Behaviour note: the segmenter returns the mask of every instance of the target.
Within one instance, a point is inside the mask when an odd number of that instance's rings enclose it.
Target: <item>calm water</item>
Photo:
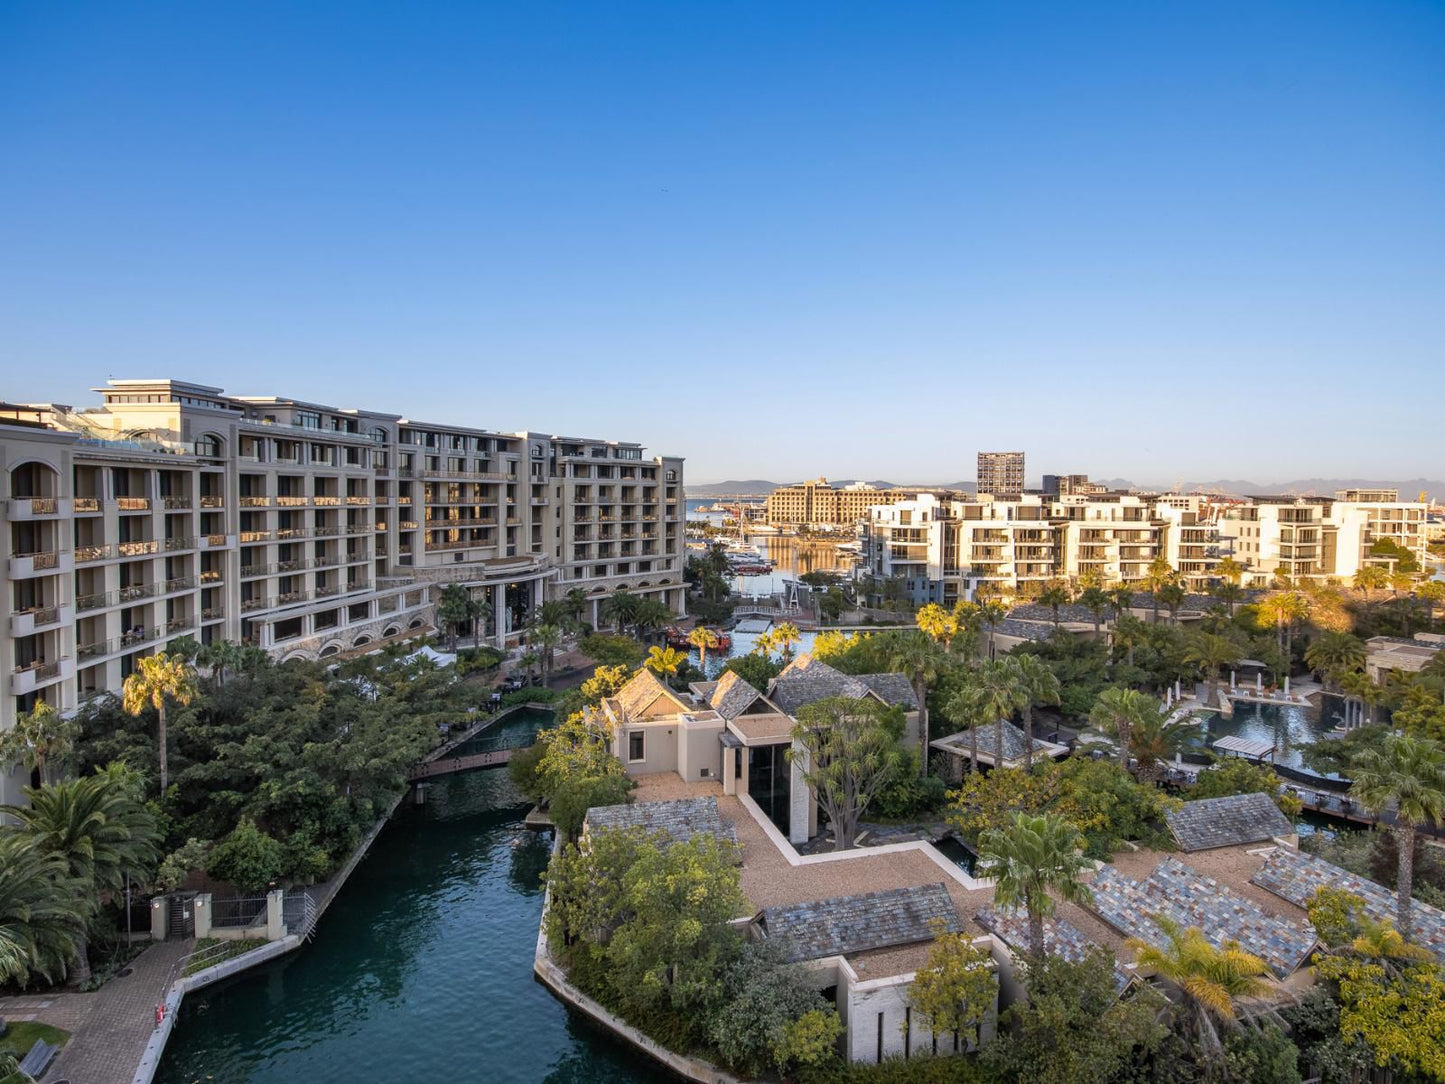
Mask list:
[[[1227,736],[1240,736],[1248,739],[1272,742],[1275,748],[1275,763],[1302,769],[1301,747],[1321,740],[1343,721],[1342,700],[1334,696],[1323,696],[1323,708],[1317,709],[1304,705],[1282,705],[1236,702],[1232,720],[1212,711],[1207,718],[1208,740],[1212,742]]]
[[[157,1079],[162,1084],[317,1084],[393,1080],[578,1084],[669,1081],[649,1062],[568,1013],[533,977],[531,967],[542,902],[540,879],[548,858],[548,840],[521,827],[527,804],[511,786],[505,771],[489,770],[443,778],[431,785],[425,807],[403,805],[322,920],[314,943],[274,964],[186,999]]]

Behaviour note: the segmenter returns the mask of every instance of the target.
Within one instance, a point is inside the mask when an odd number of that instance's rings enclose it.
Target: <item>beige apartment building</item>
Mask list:
[[[1023,494],[1025,482],[1025,454],[1020,451],[1008,452],[977,452],[977,493],[1001,496]]]
[[[870,508],[912,498],[918,491],[905,489],[880,489],[864,483],[853,483],[838,489],[830,485],[825,477],[778,488],[766,499],[766,521],[776,526],[852,527],[867,518]]]
[[[101,390],[102,405],[85,411],[58,404],[0,406],[0,493],[7,520],[1,549],[10,615],[0,630],[0,728],[41,699],[63,711],[120,685],[140,659],[180,636],[254,643],[280,658],[321,658],[432,628],[436,583],[461,582],[494,606],[489,635],[503,645],[544,599],[582,590],[595,624],[598,601],[619,589],[657,598],[682,613],[683,460],[644,456],[639,444],[422,423],[395,414],[339,408],[284,398],[227,396],[220,389],[170,380],[112,380]]]

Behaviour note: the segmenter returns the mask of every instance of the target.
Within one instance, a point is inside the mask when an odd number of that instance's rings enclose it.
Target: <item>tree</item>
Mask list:
[[[1354,763],[1351,795],[1377,816],[1392,810],[1395,819],[1393,828],[1399,853],[1396,927],[1407,940],[1413,939],[1414,931],[1411,918],[1415,837],[1417,828],[1422,823],[1439,822],[1445,812],[1445,748],[1433,741],[1393,735],[1386,738],[1380,749],[1363,751]]]
[[[1305,663],[1327,683],[1333,682],[1337,684],[1344,675],[1364,668],[1366,654],[1364,644],[1359,638],[1348,632],[1326,631],[1308,645],[1304,653]]]
[[[625,632],[628,625],[632,623],[641,599],[624,590],[619,590],[603,600],[599,607],[599,616],[613,625],[618,632]]]
[[[1060,704],[1060,683],[1053,671],[1038,656],[1026,654],[1010,654],[1005,661],[1012,671],[1022,700],[1021,708],[1023,721],[1025,771],[1033,771],[1033,710],[1035,706]]]
[[[1433,627],[1435,619],[1435,608],[1445,601],[1445,582],[1432,579],[1419,583],[1415,589],[1416,596],[1426,604],[1427,624]]]
[[[1090,723],[1105,734],[1117,738],[1119,766],[1127,770],[1130,752],[1131,730],[1146,714],[1157,710],[1153,699],[1141,691],[1118,687],[1109,687],[1102,692],[1089,716]]]
[[[952,614],[936,603],[928,603],[919,609],[915,617],[916,626],[922,632],[940,644],[946,652],[958,629],[958,622]]]
[[[979,731],[986,726],[995,725],[995,770],[1002,766],[1002,725],[1025,706],[1026,694],[1019,681],[1016,670],[1005,660],[988,659],[967,673],[965,685],[950,700],[944,709],[950,718],[970,729],[971,767],[977,768]]]
[[[610,751],[610,736],[606,727],[597,720],[596,713],[590,710],[575,713],[559,724],[539,733],[536,743],[545,747],[537,768],[538,785],[543,795],[553,796],[567,783],[580,779],[626,774],[621,761]]]
[[[941,1033],[952,1033],[956,1052],[962,1039],[975,1048],[981,1045],[980,1027],[996,1000],[997,984],[991,968],[989,955],[974,946],[967,935],[958,933],[941,933],[931,945],[925,966],[917,971],[908,992],[908,1001],[913,1009],[927,1017],[934,1039]]]
[[[459,584],[449,584],[442,588],[436,607],[437,620],[446,630],[447,634],[448,650],[455,652],[457,643],[456,626],[470,621],[472,614],[470,595],[466,587]]]
[[[83,936],[88,913],[70,877],[64,856],[39,849],[25,834],[17,831],[0,831],[0,981],[24,986],[37,977],[50,984],[65,979],[78,939]]]
[[[1003,908],[1022,906],[1027,911],[1030,935],[1029,956],[1036,961],[1045,955],[1044,922],[1057,909],[1050,892],[1057,893],[1064,901],[1082,904],[1091,900],[1091,892],[1077,878],[1093,866],[1080,854],[1082,840],[1078,829],[1056,814],[1031,815],[1016,812],[1007,828],[987,830],[980,838],[978,855],[981,875],[995,884],[994,904]]]
[[[1037,602],[1050,608],[1052,612],[1052,620],[1056,633],[1060,628],[1060,612],[1061,608],[1073,601],[1073,593],[1066,581],[1050,581],[1039,594]]]
[[[1130,727],[1130,751],[1135,759],[1139,780],[1157,781],[1160,766],[1170,758],[1193,746],[1197,733],[1197,727],[1182,723],[1169,723],[1162,712],[1156,709],[1142,714]]]
[[[1176,581],[1167,583],[1161,586],[1155,594],[1157,603],[1161,603],[1169,610],[1171,623],[1177,624],[1179,611],[1187,597],[1187,593],[1182,585]]]
[[[1287,672],[1291,656],[1293,629],[1296,623],[1308,616],[1309,608],[1308,599],[1298,591],[1282,591],[1265,598],[1258,603],[1257,614],[1261,623],[1275,626],[1277,645],[1284,654]]]
[[[1234,585],[1240,585],[1246,570],[1245,566],[1232,557],[1225,557],[1219,561],[1214,570],[1215,575],[1223,582]]]
[[[23,766],[26,771],[36,774],[42,784],[49,781],[49,768],[64,764],[73,752],[76,725],[64,718],[46,701],[38,701],[32,710],[18,713],[13,728],[0,732],[0,764],[6,767]]]
[[[811,1049],[815,1044],[806,1040],[808,1031],[819,1030],[817,1021],[808,1020],[815,1012],[832,1021],[831,1029],[824,1020],[821,1030],[835,1035],[840,1028],[834,1008],[825,1001],[806,973],[787,962],[782,939],[772,938],[746,944],[721,976],[720,1007],[709,1015],[706,1034],[729,1066],[749,1079],[756,1079],[772,1069],[782,1074],[792,1063],[809,1064],[818,1059]]]
[[[639,600],[631,617],[640,638],[645,638],[657,630],[666,627],[674,616],[671,610],[662,602],[655,598],[647,597]]]
[[[158,861],[160,835],[155,820],[140,801],[139,782],[119,763],[100,773],[39,788],[25,788],[28,806],[0,806],[0,810],[19,822],[35,847],[43,853],[56,855],[65,862],[67,879],[85,915],[94,916],[99,910],[102,894],[119,892],[129,872],[146,879]],[[76,978],[79,982],[90,978],[86,935],[78,931],[75,947]]]
[[[725,670],[735,672],[757,690],[766,690],[770,681],[778,676],[782,669],[781,664],[764,655],[750,653],[746,655],[730,658],[725,666]]]
[[[1389,574],[1385,568],[1375,565],[1366,565],[1358,569],[1354,574],[1352,580],[1352,587],[1361,593],[1367,606],[1371,603],[1370,591],[1375,590],[1383,590],[1389,588]]]
[[[1188,800],[1195,801],[1205,799],[1257,793],[1269,794],[1282,813],[1292,820],[1299,815],[1302,808],[1301,800],[1297,796],[1281,790],[1278,778],[1269,766],[1250,762],[1241,758],[1226,758],[1199,772],[1193,785],[1188,789]]]
[[[779,650],[785,663],[791,660],[794,654],[793,645],[801,641],[801,633],[797,626],[789,622],[784,622],[775,626],[771,631],[771,645]]]
[[[160,653],[139,659],[136,670],[125,679],[122,690],[122,701],[125,712],[138,717],[148,705],[156,710],[158,718],[158,737],[160,792],[164,797],[169,785],[167,742],[167,701],[172,700],[183,706],[190,704],[198,692],[194,671],[184,659]]]
[[[1109,605],[1109,596],[1107,592],[1095,585],[1084,589],[1078,597],[1078,603],[1088,609],[1093,617],[1094,625],[1094,632],[1096,637],[1100,634],[1103,616]]]
[[[201,647],[195,659],[199,666],[210,669],[212,680],[218,685],[224,684],[225,675],[228,670],[234,672],[240,669],[243,657],[241,645],[229,640],[217,640]]]
[[[542,687],[547,687],[555,656],[555,649],[562,641],[563,631],[557,624],[543,623],[535,627],[531,632],[529,637],[532,645],[537,651],[540,659]]]
[[[797,745],[802,747],[802,781],[814,790],[833,827],[835,852],[853,847],[859,821],[869,805],[894,776],[902,759],[902,711],[896,707],[887,707],[876,701],[840,697],[823,699],[800,709],[792,734],[796,746],[788,754],[790,761],[798,755]]]
[[[1155,915],[1153,919],[1165,936],[1167,944],[1160,946],[1137,939],[1129,939],[1126,943],[1135,954],[1138,966],[1167,980],[1180,994],[1187,1030],[1198,1043],[1207,1059],[1223,1054],[1220,1027],[1234,1027],[1237,1020],[1237,999],[1261,997],[1268,989],[1268,967],[1262,959],[1247,952],[1236,941],[1228,940],[1219,949],[1212,945],[1197,926],[1184,929],[1163,915]]]
[[[636,784],[626,775],[610,774],[601,776],[576,777],[564,781],[550,798],[548,809],[554,825],[568,840],[575,840],[580,832],[587,813],[591,808],[624,804]]]
[[[720,639],[713,631],[702,625],[697,625],[689,634],[687,639],[689,644],[698,649],[700,660],[700,667],[706,674],[706,659],[708,651],[717,649],[721,643]]]
[[[648,658],[642,663],[646,668],[668,681],[677,674],[679,668],[686,659],[685,655],[673,648],[653,646],[649,650]]]
[[[1375,724],[1374,707],[1384,700],[1384,690],[1364,671],[1353,671],[1342,674],[1339,679],[1339,686],[1347,702],[1358,703],[1363,710],[1363,723],[1368,726]]]
[[[930,734],[927,705],[928,685],[935,680],[945,663],[945,657],[936,642],[923,632],[905,632],[889,638],[885,650],[886,665],[909,676],[919,708],[921,743],[926,751]],[[926,774],[926,758],[925,754],[923,770]]]
[[[572,588],[566,594],[561,601],[570,626],[575,630],[580,629],[589,606],[589,601],[585,590],[581,588]]]
[[[1210,677],[1206,701],[1207,706],[1221,707],[1218,690],[1221,667],[1234,663],[1241,657],[1242,651],[1240,644],[1231,637],[1208,633],[1199,633],[1190,637],[1186,650],[1185,659],[1202,667]]]
[[[469,597],[467,608],[467,621],[470,628],[471,636],[474,647],[480,643],[479,626],[489,620],[493,615],[493,605],[489,598],[483,597]],[[570,614],[570,609],[563,605],[564,612]]]
[[[211,851],[206,868],[208,875],[218,880],[230,883],[242,892],[254,893],[264,891],[284,874],[284,855],[281,843],[257,827],[250,818],[242,818],[234,830]]]
[[[980,621],[987,630],[987,657],[990,661],[996,657],[996,647],[995,640],[997,628],[1001,622],[1007,618],[1008,612],[1007,608],[997,601],[989,600],[980,603],[978,612]]]
[[[1177,574],[1166,558],[1162,554],[1155,557],[1147,567],[1143,582],[1146,588],[1151,593],[1152,623],[1159,624],[1159,610],[1161,603],[1160,590],[1175,583],[1177,579]]]

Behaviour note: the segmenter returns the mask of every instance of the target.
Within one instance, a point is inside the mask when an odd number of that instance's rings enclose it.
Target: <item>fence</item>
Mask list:
[[[231,929],[244,928],[256,925],[265,926],[267,899],[265,895],[259,896],[219,898],[213,897],[211,901],[210,923],[211,929]]]
[[[308,940],[313,936],[318,915],[318,909],[314,898],[307,891],[295,891],[286,895],[283,900],[282,914],[287,933]]]

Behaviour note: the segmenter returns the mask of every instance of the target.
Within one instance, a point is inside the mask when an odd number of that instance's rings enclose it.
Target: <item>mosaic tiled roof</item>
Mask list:
[[[978,751],[981,759],[985,757],[992,763],[996,748],[997,730],[1001,726],[1003,731],[1002,750],[1004,762],[1022,761],[1025,750],[1025,741],[1022,729],[1011,722],[1001,720],[1000,723],[990,724],[964,731],[957,736],[955,743],[959,748],[972,750],[972,730],[976,728],[978,735]],[[1033,752],[1047,755],[1052,747],[1034,737],[1033,742]]]
[[[1281,846],[1273,852],[1251,879],[1253,883],[1301,907],[1306,906],[1318,888],[1326,887],[1352,893],[1363,898],[1366,912],[1373,920],[1394,922],[1396,915],[1396,894],[1387,888],[1325,861]],[[1412,903],[1412,923],[1415,942],[1429,949],[1445,961],[1445,912],[1414,899]]]
[[[982,927],[998,936],[1009,948],[1022,955],[1027,955],[1032,945],[1027,912],[1017,909],[998,909],[986,907],[977,913],[976,919]],[[1073,962],[1082,961],[1091,950],[1101,947],[1065,919],[1055,917],[1044,919],[1044,939],[1046,952]],[[1113,969],[1115,992],[1120,994],[1131,982],[1130,975],[1115,962]]]
[[[748,708],[762,694],[734,671],[726,671],[719,679],[709,698],[709,705],[724,718],[730,720],[735,718]]]
[[[619,690],[614,699],[628,718],[640,717],[659,697],[669,700],[668,711],[672,713],[686,711],[688,707],[649,670],[641,669]]]
[[[1198,926],[1210,943],[1220,948],[1228,940],[1238,941],[1244,949],[1262,958],[1276,975],[1286,978],[1302,965],[1318,943],[1313,928],[1268,915],[1259,906],[1173,858],[1165,858],[1144,881],[1134,881],[1111,866],[1105,866],[1092,885],[1092,909],[1114,929],[1148,943],[1163,946],[1168,940],[1151,916],[1162,915],[1183,927]]]
[[[738,842],[735,827],[721,817],[716,797],[705,797],[596,807],[588,810],[585,820],[589,830],[641,828],[649,834],[662,831],[674,842],[685,842],[696,835],[705,834],[731,842]]]
[[[789,959],[795,961],[855,953],[933,940],[937,932],[960,932],[963,927],[949,894],[942,882],[764,909],[762,923],[768,936],[786,939]]]
[[[1165,819],[1176,841],[1184,851],[1190,852],[1263,841],[1292,834],[1295,829],[1267,793],[1253,793],[1185,802],[1180,809],[1166,813]]]

